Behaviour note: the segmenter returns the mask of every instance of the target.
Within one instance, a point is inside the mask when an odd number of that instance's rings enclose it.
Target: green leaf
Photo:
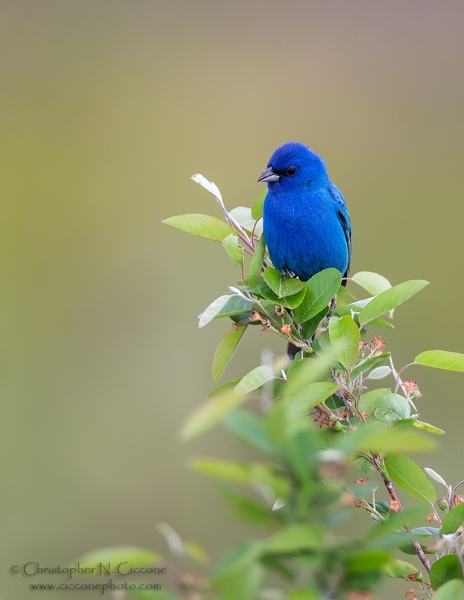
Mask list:
[[[237,378],[235,379],[227,382],[217,387],[211,391],[208,395],[209,398],[211,398],[219,396],[224,394],[224,393],[232,388],[235,388],[238,383],[240,382],[241,378]]]
[[[123,562],[127,562],[135,566],[144,566],[156,564],[161,560],[160,556],[152,551],[137,547],[127,546],[118,546],[114,547],[108,547],[92,551],[82,556],[78,561],[81,568],[93,568],[98,567],[100,563],[104,565],[109,564],[115,565]]]
[[[262,322],[258,321],[251,321],[250,323],[250,319],[251,313],[249,312],[247,313],[243,313],[230,315],[230,318],[233,322],[234,323],[238,325],[243,325],[260,326]],[[219,318],[223,315],[219,315],[219,317],[217,318]]]
[[[218,381],[232,357],[247,327],[245,324],[245,326],[233,327],[223,335],[217,347],[213,358],[212,369],[212,377],[214,382]]]
[[[445,433],[445,431],[435,426],[428,423],[424,422],[414,419],[413,422],[413,428],[426,431],[432,434],[440,435]]]
[[[409,418],[405,419],[398,419],[390,422],[395,431],[408,431],[412,429],[414,420],[413,418]]]
[[[303,301],[307,292],[305,287],[297,293],[291,296],[288,296],[284,298],[279,298],[279,296],[269,287],[265,281],[261,281],[258,286],[258,292],[266,299],[273,303],[290,309],[294,309],[300,305]]]
[[[250,485],[254,488],[263,486],[273,493],[277,496],[287,497],[289,490],[289,483],[273,466],[265,464],[240,462],[214,458],[195,457],[189,460],[189,467],[194,471],[210,477],[231,483],[239,484],[248,486]]]
[[[257,285],[260,279],[262,266],[264,259],[266,246],[264,237],[262,234],[255,247],[255,251],[251,260],[249,270],[248,272],[247,285],[255,287]]]
[[[250,522],[254,525],[259,525],[269,527],[276,525],[276,515],[267,507],[261,504],[255,500],[235,490],[229,489],[219,489],[219,495],[226,499],[231,504],[231,509],[229,512],[233,517]]]
[[[243,463],[215,458],[193,458],[189,460],[189,467],[194,471],[214,478],[233,483],[248,485],[251,481],[251,475],[252,471],[250,467],[247,463]]]
[[[402,395],[393,393],[389,393],[377,399],[375,415],[378,419],[387,420],[396,420],[409,419],[411,412],[411,408],[407,399]]]
[[[275,574],[289,582],[292,581],[296,581],[297,577],[297,573],[294,567],[288,564],[290,563],[285,556],[268,554],[261,557],[260,562],[269,572],[274,572]],[[274,600],[289,600],[289,597],[285,596],[285,598],[279,591],[278,597]],[[319,596],[315,599],[313,595],[309,600],[320,600]]]
[[[464,372],[464,354],[440,350],[434,350],[430,351],[426,351],[419,354],[413,361],[417,364],[442,369],[454,371]]]
[[[300,279],[294,278],[282,277],[278,271],[272,267],[267,267],[264,272],[263,276],[265,281],[275,294],[280,298],[294,295],[301,291],[304,287],[304,283],[299,280]]]
[[[213,581],[227,574],[232,573],[237,569],[256,561],[262,552],[262,541],[247,541],[239,543],[223,557],[220,560],[215,566],[211,575],[212,582]]]
[[[219,596],[221,600],[253,600],[257,597],[258,590],[262,587],[262,583],[263,573],[262,568],[257,562],[258,557],[261,550],[261,542],[254,541],[241,543],[224,557],[220,561],[216,566],[213,572],[211,580],[212,585],[220,592]]]
[[[284,553],[289,554],[304,550],[318,549],[322,542],[320,532],[315,526],[303,525],[289,525],[271,536],[264,544],[263,550],[267,553],[275,553],[279,554]]]
[[[444,518],[442,522],[441,534],[448,534],[455,533],[459,527],[461,527],[464,523],[464,503],[461,503],[450,510],[448,514]]]
[[[371,380],[379,380],[384,378],[391,374],[392,372],[391,368],[388,366],[384,365],[384,366],[377,367],[370,372],[367,376],[366,379]]]
[[[416,552],[414,548],[411,544],[407,543],[403,545],[398,545],[399,550],[402,552],[411,556],[417,556]],[[425,545],[421,544],[419,544],[424,554],[433,554],[433,552],[428,549]]]
[[[390,432],[384,431],[383,433],[366,440],[364,449],[370,448],[381,452],[421,452],[433,450],[436,446],[432,441],[424,437],[408,431],[397,431],[394,429]]]
[[[257,220],[263,216],[263,208],[265,197],[266,199],[267,191],[263,190],[260,194],[257,199],[254,203],[251,210],[251,214],[253,219]]]
[[[235,393],[244,395],[255,390],[275,378],[272,370],[269,366],[263,365],[258,367],[257,367],[244,376],[235,388]]]
[[[434,600],[464,600],[464,586],[462,580],[454,579],[449,580],[436,591],[433,597]]]
[[[349,304],[336,306],[333,310],[332,313],[337,316],[351,315],[353,313],[358,313],[374,298],[372,297],[359,300],[355,300],[355,301]]]
[[[233,229],[225,222],[215,217],[201,214],[186,214],[168,218],[162,221],[164,223],[187,232],[203,237],[217,241],[221,241],[229,235],[234,233]]]
[[[356,296],[349,290],[343,285],[340,285],[340,286],[337,292],[337,304],[338,306],[342,306],[347,304],[352,301],[356,301]]]
[[[249,412],[238,410],[230,413],[224,418],[223,423],[226,428],[238,438],[249,445],[269,455],[274,456],[278,454],[277,450],[266,433],[266,429],[263,421]]]
[[[241,600],[255,600],[260,589],[262,588],[264,575],[263,568],[260,564],[252,563],[241,566],[231,573],[220,577],[214,580],[214,587],[219,589],[220,593],[219,600],[237,600],[238,597]]]
[[[372,326],[376,326],[388,329],[394,329],[394,326],[390,323],[383,319],[379,317],[376,318],[372,320],[368,323]],[[389,313],[390,316],[393,313]]]
[[[258,591],[262,585],[262,569],[257,562],[261,551],[262,545],[261,541],[248,541],[239,544],[223,557],[215,567],[211,576],[211,584],[220,592],[219,596],[221,600],[254,600],[257,596]]]
[[[283,400],[292,404],[289,408],[290,414],[304,414],[315,406],[321,403],[331,396],[340,389],[340,385],[334,382],[323,381],[309,384],[301,389],[290,399],[285,395]]]
[[[314,490],[315,478],[315,469],[319,466],[318,462],[322,439],[314,430],[312,423],[307,417],[302,417],[297,421],[283,421],[281,431],[277,431],[274,420],[274,435],[285,456],[285,464],[288,464],[289,470],[292,475],[292,480],[300,483],[296,484],[301,493],[301,497],[306,497],[308,492],[315,493],[322,506],[327,506],[339,499],[341,493],[340,489],[331,488]],[[336,498],[332,499],[335,493]],[[329,501],[328,496],[332,496]]]
[[[426,477],[423,471],[410,459],[406,456],[400,454],[388,453],[385,459],[385,465],[392,481],[413,497],[422,502],[427,503],[434,503],[436,499],[436,493],[432,484]]]
[[[409,575],[412,573],[417,572],[417,568],[410,563],[401,560],[395,559],[390,559],[383,567],[383,571],[386,576],[392,578],[408,579]]]
[[[321,332],[316,341],[319,346],[317,351],[321,351],[326,352],[337,345],[336,353],[340,353],[342,342],[333,343],[331,342],[328,330],[326,329],[325,331]]]
[[[373,550],[362,551],[355,554],[350,554],[345,566],[346,577],[344,583],[344,588],[348,590],[370,590],[379,584],[383,574],[382,567],[389,559],[390,555],[388,551],[375,549]]]
[[[415,420],[412,418],[408,418],[406,419],[400,419],[396,420],[391,423],[393,428],[396,430],[401,431],[407,431],[411,429]]]
[[[410,407],[409,403],[405,397],[398,394],[391,393],[389,389],[382,388],[373,390],[362,395],[359,402],[359,408],[370,415],[374,415],[378,419],[383,420],[408,419],[410,416]]]
[[[360,337],[359,329],[351,316],[347,315],[340,318],[332,317],[329,322],[329,333],[332,344],[339,344],[339,350],[336,357],[347,370],[351,370],[357,361],[359,351]]]
[[[420,527],[412,529],[412,533],[414,536],[427,537],[433,537],[438,538],[440,534],[440,528],[438,527]]]
[[[374,570],[384,566],[389,561],[390,557],[388,552],[380,550],[365,550],[350,556],[346,565],[348,572],[357,572]]]
[[[243,252],[242,248],[238,245],[238,237],[234,234],[230,234],[222,240],[222,245],[236,266],[241,268],[243,263]]]
[[[203,312],[199,317],[199,328],[203,327],[213,320],[224,308],[228,303],[230,299],[230,295],[226,294],[221,296],[212,302]]]
[[[382,364],[390,358],[390,353],[385,353],[380,355],[365,359],[361,362],[359,362],[352,372],[351,375],[352,380],[354,380],[360,376],[361,374],[366,373],[378,366]]]
[[[429,573],[432,586],[434,590],[438,590],[443,584],[452,580],[463,580],[463,576],[458,557],[454,554],[450,554],[442,557],[433,564]],[[454,596],[451,600],[457,600]]]
[[[198,408],[189,419],[181,432],[181,436],[184,441],[188,441],[207,431],[220,421],[228,413],[239,406],[244,400],[244,394],[238,393],[234,390],[219,396],[213,398]]]
[[[329,308],[327,305],[323,310],[313,317],[304,322],[301,326],[301,335],[304,339],[309,340],[313,336],[321,322],[328,313]]]
[[[366,392],[362,394],[359,400],[358,406],[361,411],[365,412],[371,416],[376,407],[376,403],[378,399],[387,394],[391,393],[391,388],[378,388],[373,390]]]
[[[320,600],[321,597],[314,591],[310,589],[304,588],[295,588],[290,591],[288,597],[287,595],[286,600]]]
[[[230,211],[230,215],[245,229],[250,232],[254,231],[254,232],[257,237],[261,236],[263,227],[262,220],[256,223],[256,220],[252,216],[252,210],[248,207],[236,207]]]
[[[368,424],[364,424],[356,430],[351,432],[349,436],[340,436],[338,447],[349,455],[362,451],[383,453],[388,452],[415,452],[431,450],[435,447],[433,441],[425,437],[409,431],[397,430],[388,422],[377,421]]]
[[[421,280],[412,280],[400,284],[384,291],[374,298],[363,308],[359,314],[359,322],[363,325],[378,317],[380,317],[403,303],[424,288],[429,282]]]
[[[332,382],[314,382],[303,387],[290,396],[286,391],[283,396],[278,402],[274,404],[268,414],[267,425],[267,430],[272,440],[278,444],[282,443],[296,431],[301,420],[310,409],[330,397],[333,393],[339,389],[339,385]]]
[[[308,280],[305,285],[306,289],[306,295],[301,305],[296,309],[294,314],[296,322],[300,324],[303,323],[319,313],[329,304],[336,294],[341,282],[342,275],[337,269],[332,268],[321,271]]]
[[[299,392],[308,385],[320,381],[330,379],[330,375],[329,370],[335,358],[335,352],[333,348],[328,351],[319,355],[314,358],[306,358],[294,361],[288,368],[286,373],[287,377],[287,382],[284,391],[284,396],[290,400]]]
[[[357,273],[350,278],[372,295],[377,295],[386,290],[392,287],[390,283],[386,278],[379,274],[372,272],[366,271],[362,271]]]
[[[237,295],[233,295],[231,293],[227,295],[229,299],[220,311],[216,314],[214,318],[231,317],[235,315],[249,313],[252,309],[253,303]]]

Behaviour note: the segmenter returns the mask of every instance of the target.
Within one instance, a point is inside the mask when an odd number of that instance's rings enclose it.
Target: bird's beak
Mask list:
[[[269,167],[264,171],[258,179],[257,182],[268,182],[266,183],[274,182],[278,181],[281,177],[273,171],[272,167]]]

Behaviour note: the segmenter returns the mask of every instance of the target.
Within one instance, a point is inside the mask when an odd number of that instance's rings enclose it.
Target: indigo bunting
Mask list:
[[[329,178],[325,164],[317,154],[301,143],[295,142],[288,142],[277,148],[269,160],[268,167],[259,177],[258,182],[268,182],[268,191],[264,202],[263,217],[263,227],[264,235],[272,262],[275,268],[283,274],[295,275],[304,282],[325,268],[337,268],[345,278],[349,269],[351,250],[351,227],[349,215],[342,194]]]

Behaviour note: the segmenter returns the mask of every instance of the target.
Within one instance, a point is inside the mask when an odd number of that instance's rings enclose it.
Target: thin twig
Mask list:
[[[428,598],[432,598],[431,593],[429,590],[430,585],[425,583],[427,582],[419,582],[423,592],[424,592],[427,597]]]
[[[255,246],[254,242],[255,230],[258,223],[262,218],[261,216],[260,218],[256,220],[253,226],[251,233],[251,240],[254,246]]]
[[[404,369],[404,368],[398,373],[395,368],[391,356],[389,360],[392,371],[393,377],[395,378],[396,382],[396,386],[394,392],[395,393],[397,393],[399,386],[402,390],[405,397],[414,409],[415,410],[417,410],[417,408],[407,393],[402,380],[400,374]]]
[[[400,500],[396,492],[393,482],[388,478],[384,469],[378,469],[380,473],[385,485],[388,492],[391,498],[395,503],[398,509],[398,512],[402,512],[403,508]],[[415,540],[411,542],[411,543],[419,559],[423,565],[425,569],[429,572],[431,567],[430,563],[423,550],[420,544]],[[411,529],[409,525],[406,525],[406,530],[411,534]]]
[[[346,392],[351,396],[352,400],[353,398],[354,405],[358,414],[358,415],[362,422],[363,421],[365,420],[361,412],[359,411],[358,406],[359,399],[349,390],[345,388],[342,390]],[[351,415],[354,416],[356,415]]]
[[[356,414],[351,403],[349,399],[345,397],[344,393],[346,392],[349,396],[350,394],[356,401],[356,399],[352,393],[348,390],[344,388],[336,392],[337,396],[341,399],[344,404],[346,409],[350,415],[352,417],[356,417]]]
[[[402,376],[401,375],[406,369],[415,364],[416,363],[412,362],[410,363],[409,363],[400,369],[400,371],[398,371],[398,377]]]
[[[460,482],[453,488],[452,493],[454,495],[459,487],[464,484],[464,480]]]

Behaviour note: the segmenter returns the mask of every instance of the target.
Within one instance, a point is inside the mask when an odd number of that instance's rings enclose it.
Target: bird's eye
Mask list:
[[[292,176],[296,173],[296,169],[297,170],[295,166],[291,166],[286,170],[286,174],[290,176]]]

